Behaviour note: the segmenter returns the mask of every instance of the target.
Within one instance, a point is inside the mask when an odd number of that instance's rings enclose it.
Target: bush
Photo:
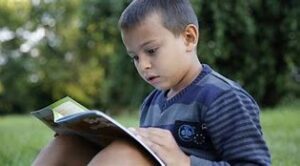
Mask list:
[[[58,1],[25,1],[23,6],[17,5],[17,0],[0,1],[0,17],[5,19],[0,22],[0,33],[7,37],[0,37],[0,114],[13,113],[24,113],[44,106],[62,97],[67,95],[72,97],[90,108],[116,109],[122,107],[137,107],[152,88],[140,79],[125,51],[117,26],[117,22],[122,11],[128,4],[129,0],[94,0],[84,1],[80,0]],[[201,61],[210,65],[219,72],[228,77],[237,81],[256,98],[259,103],[264,106],[273,106],[281,101],[300,97],[299,75],[300,67],[299,58],[300,20],[300,1],[293,0],[283,1],[263,0],[222,2],[218,1],[191,0],[199,18],[200,26],[200,42],[198,50],[198,55]],[[43,37],[36,41],[32,41],[28,36],[43,33]]]

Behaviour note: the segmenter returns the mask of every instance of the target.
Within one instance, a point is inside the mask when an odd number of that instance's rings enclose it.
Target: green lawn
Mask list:
[[[50,129],[34,117],[29,115],[25,116],[10,116],[0,117],[0,166],[29,166],[43,145],[44,145],[53,137],[53,133],[51,129]],[[125,114],[116,118],[119,122],[126,126],[138,126],[138,118],[137,114],[131,115]]]
[[[268,145],[271,151],[273,166],[295,166],[300,164],[300,119],[299,121],[300,113],[300,103],[296,103],[298,104],[282,107],[280,107],[275,110],[268,110],[263,112],[261,116],[261,121],[262,125]]]
[[[4,117],[0,117],[0,166],[25,166],[30,165],[33,159],[43,145],[44,145],[52,138],[53,132],[40,122],[31,116],[8,116]],[[267,142],[271,150],[273,165],[291,166],[298,165],[300,162],[300,122],[299,118],[300,114],[300,104],[298,103],[290,105],[279,107],[275,109],[268,109],[262,112],[261,117],[262,124]],[[117,117],[120,122],[126,126],[137,126],[137,115],[129,115],[128,114]]]

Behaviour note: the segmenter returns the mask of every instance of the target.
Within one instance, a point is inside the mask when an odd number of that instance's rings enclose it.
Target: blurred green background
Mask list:
[[[19,113],[25,113],[45,106],[65,96],[70,96],[89,108],[95,108],[113,111],[126,109],[133,110],[137,108],[151,88],[140,79],[131,62],[122,43],[117,25],[118,19],[122,11],[128,4],[130,0],[0,0],[0,114]],[[300,35],[300,2],[296,0],[277,1],[273,0],[227,1],[219,1],[191,0],[199,18],[200,26],[200,42],[198,50],[200,60],[214,67],[217,71],[230,78],[237,81],[254,96],[262,107],[275,106],[279,103],[291,101],[300,96],[300,49],[299,45]]]
[[[29,165],[41,146],[51,139],[52,132],[38,121],[27,115],[31,111],[44,107],[65,96],[70,96],[88,108],[94,108],[103,110],[112,114],[127,126],[137,125],[137,110],[143,99],[153,88],[140,79],[122,43],[117,23],[122,10],[129,4],[130,0],[0,0],[0,143],[0,165]],[[272,153],[274,165],[299,165],[300,125],[298,120],[300,107],[300,0],[294,0],[279,1],[273,0],[229,0],[191,0],[199,19],[200,29],[200,41],[198,49],[198,55],[201,62],[209,64],[220,73],[240,83],[258,102],[263,109],[262,116],[262,124]]]

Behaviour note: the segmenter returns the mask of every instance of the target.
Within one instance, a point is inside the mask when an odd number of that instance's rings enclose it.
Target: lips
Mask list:
[[[159,76],[147,76],[146,79],[150,84],[153,84],[158,83],[159,80]]]

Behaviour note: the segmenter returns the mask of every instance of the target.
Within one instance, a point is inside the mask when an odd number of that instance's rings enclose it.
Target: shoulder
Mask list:
[[[194,93],[195,98],[200,102],[207,107],[208,107],[214,103],[217,99],[223,96],[228,93],[241,94],[243,94],[247,96],[252,99],[252,97],[237,83],[225,77],[217,72],[213,70],[207,65],[202,65],[204,66],[201,79],[197,80],[192,88],[191,93]]]
[[[203,88],[206,93],[206,99],[203,100],[209,100],[206,103],[207,108],[204,114],[207,121],[216,121],[216,119],[222,119],[219,121],[225,122],[227,117],[227,120],[235,118],[241,120],[245,118],[255,119],[255,121],[258,121],[258,117],[260,109],[258,105],[252,96],[237,83],[225,77],[214,71],[212,71],[211,75],[207,77]]]

